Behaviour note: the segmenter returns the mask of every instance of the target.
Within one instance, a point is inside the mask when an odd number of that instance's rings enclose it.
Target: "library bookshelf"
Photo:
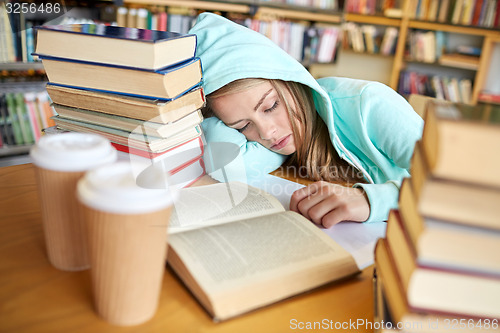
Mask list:
[[[189,8],[200,11],[210,11],[248,15],[254,18],[268,21],[279,20],[288,20],[322,24],[327,23],[340,25],[351,22],[361,25],[374,25],[380,28],[387,27],[398,30],[397,40],[392,51],[392,66],[388,84],[394,89],[400,91],[400,82],[402,74],[411,63],[418,63],[407,58],[408,48],[408,39],[413,31],[429,31],[476,37],[482,40],[481,45],[482,52],[477,61],[477,67],[472,69],[464,64],[446,64],[439,62],[437,58],[431,65],[445,72],[452,72],[457,69],[468,70],[471,83],[470,99],[467,103],[474,105],[479,102],[488,103],[488,101],[479,101],[478,97],[484,86],[491,63],[492,50],[495,44],[500,42],[500,27],[488,28],[478,26],[452,23],[448,20],[439,23],[437,19],[427,20],[421,18],[426,16],[415,12],[420,0],[404,0],[400,2],[400,8],[396,8],[401,15],[394,17],[385,16],[382,10],[373,14],[362,14],[368,10],[362,9],[358,12],[349,11],[349,0],[344,1],[343,9],[338,7],[334,10],[306,7],[290,4],[294,1],[289,1],[285,4],[280,2],[251,0],[243,1],[190,1],[168,0],[125,0],[124,5],[132,7],[151,6],[180,7]],[[367,5],[371,1],[366,1]],[[450,7],[450,12],[454,9]]]

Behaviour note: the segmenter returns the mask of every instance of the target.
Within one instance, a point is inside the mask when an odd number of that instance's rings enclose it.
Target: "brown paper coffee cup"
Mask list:
[[[47,135],[41,138],[31,150],[30,154],[34,162],[45,238],[48,258],[52,265],[61,270],[74,271],[89,268],[88,252],[86,238],[86,228],[82,219],[80,204],[76,197],[76,186],[78,181],[83,175],[85,171],[97,166],[115,161],[117,153],[106,138],[97,135],[77,133],[65,133],[61,134]]]
[[[112,324],[125,326],[139,324],[148,320],[156,313],[166,261],[167,241],[167,229],[173,203],[172,192],[168,189],[147,189],[137,186],[130,163],[120,162],[90,171],[78,183],[78,197],[84,206],[84,215],[88,231],[90,261],[94,303],[96,311],[101,317]]]
[[[74,194],[76,191],[76,185],[79,179],[83,176],[84,172],[66,172],[54,171],[41,168],[35,167],[35,172],[37,180],[47,252],[49,260],[54,267],[62,270],[75,271],[89,268],[86,231],[86,227],[82,218],[81,205]]]
[[[108,322],[118,325],[133,325],[142,323],[153,317],[157,308],[166,261],[167,233],[166,222],[170,219],[171,207],[153,213],[128,215],[108,213],[85,207],[85,213],[88,224],[90,258],[92,265],[91,269],[95,308],[98,314]]]

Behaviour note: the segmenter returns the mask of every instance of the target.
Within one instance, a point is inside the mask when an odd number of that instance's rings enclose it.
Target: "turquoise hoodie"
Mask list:
[[[266,37],[260,34],[215,14],[204,13],[199,16],[195,25],[189,32],[197,35],[198,42],[196,55],[201,58],[204,74],[203,85],[206,95],[235,80],[243,78],[264,78],[298,82],[308,86],[312,89],[316,110],[327,125],[332,143],[340,157],[363,172],[368,184],[355,184],[354,187],[362,187],[367,194],[370,204],[370,215],[367,222],[386,220],[390,209],[397,207],[399,187],[403,178],[409,176],[408,169],[415,142],[421,137],[423,121],[413,110],[406,100],[390,88],[380,83],[334,77],[315,80],[303,66]],[[232,142],[240,148],[237,154],[241,162],[225,168],[224,180],[240,179],[243,166],[247,177],[257,177],[264,172],[273,171],[283,163],[287,157],[273,152],[254,142],[248,142],[243,134],[226,126],[218,118],[213,117],[204,120],[202,124],[207,142]]]

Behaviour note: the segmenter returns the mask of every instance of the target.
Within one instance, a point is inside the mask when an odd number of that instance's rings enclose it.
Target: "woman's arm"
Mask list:
[[[234,180],[244,181],[247,179],[261,176],[270,172],[278,168],[288,157],[271,151],[256,142],[248,141],[244,135],[236,130],[228,127],[216,117],[205,118],[202,124],[204,134],[207,145],[204,159],[208,174],[217,180],[223,182]]]
[[[372,83],[363,90],[360,102],[361,119],[367,124],[366,132],[362,134],[367,136],[374,148],[378,150],[387,159],[378,162],[381,170],[388,178],[375,184],[356,184],[355,187],[364,189],[370,204],[370,216],[366,222],[387,220],[390,209],[398,208],[399,189],[403,178],[409,175],[410,163],[416,141],[421,138],[423,126],[423,120],[403,97],[390,88],[380,83]]]
[[[385,221],[391,208],[397,208],[400,183],[403,177],[408,176],[408,169],[415,142],[420,138],[423,125],[423,121],[413,110],[404,98],[388,87],[379,83],[371,83],[366,85],[357,98],[345,99],[335,105],[343,108],[341,113],[342,121],[349,126],[342,128],[343,132],[341,138],[355,145],[355,149],[366,166],[376,184],[355,184],[353,188],[349,188],[323,182],[314,184],[307,188],[297,191],[292,198],[290,205],[291,209],[299,212],[314,222],[329,227],[341,221],[357,221],[362,222]]]

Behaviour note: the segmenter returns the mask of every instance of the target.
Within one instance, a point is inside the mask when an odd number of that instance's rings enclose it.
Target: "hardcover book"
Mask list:
[[[90,24],[75,24],[71,25],[63,25],[41,26],[37,27],[37,42],[36,53],[40,55],[95,62],[154,70],[173,65],[194,57],[196,46],[196,35],[162,31],[113,26]]]
[[[107,138],[112,142],[153,153],[160,153],[197,137],[201,135],[201,128],[199,125],[182,131],[168,138],[163,138],[145,135],[138,132],[130,132],[102,126],[80,122],[62,118],[55,116],[53,118],[58,128],[69,131],[74,131],[78,132],[99,134]]]
[[[138,174],[148,167],[155,166],[160,167],[164,172],[172,173],[176,170],[178,170],[202,157],[204,152],[204,145],[201,136],[198,137],[173,147],[164,152],[155,154],[142,150],[119,144],[113,142],[111,143],[118,152],[118,159],[128,161],[132,164],[134,172]]]
[[[430,103],[425,115],[425,124],[421,140],[422,144],[424,157],[429,171],[436,178],[496,188],[500,188],[500,177],[498,171],[500,167],[500,155],[491,152],[500,152],[500,125],[497,120],[489,117],[486,109],[463,105],[457,106],[447,103]]]
[[[183,188],[189,187],[203,176],[206,174],[205,166],[202,158],[200,157],[183,165],[171,171],[170,174],[169,182],[173,187],[178,189]]]
[[[499,332],[498,324],[498,320],[487,318],[473,318],[455,314],[448,315],[437,312],[430,312],[412,309],[407,302],[407,296],[403,289],[403,283],[397,269],[394,256],[398,250],[391,247],[388,243],[388,239],[379,239],[376,245],[375,251],[376,281],[375,289],[379,298],[375,309],[380,312],[380,307],[385,316],[385,327],[390,327],[386,320],[389,318],[393,329],[386,332],[393,332],[395,327],[404,327],[404,332],[413,333],[429,333],[433,332],[454,333],[461,324],[467,323],[467,332],[471,332],[477,333],[486,331],[491,332]]]
[[[500,215],[500,191],[494,187],[475,184],[466,183],[458,181],[450,181],[445,178],[440,178],[433,175],[432,171],[428,168],[425,160],[421,142],[416,143],[411,162],[411,187],[416,201],[416,206],[420,215],[429,219],[446,221],[449,223],[458,224],[500,231],[500,226],[497,219]]]
[[[429,267],[417,263],[414,258],[407,258],[403,263],[403,267],[398,267],[398,271],[402,272],[409,277],[401,280],[403,289],[406,295],[409,307],[414,311],[429,312],[459,316],[494,318],[500,318],[500,305],[498,301],[500,294],[500,281],[498,276],[482,274],[471,274],[470,272],[451,269],[444,267]],[[391,249],[394,255],[400,252],[401,248]]]
[[[202,87],[198,87],[174,99],[167,101],[155,99],[140,98],[129,96],[88,90],[57,86],[49,83],[46,87],[48,93],[53,102],[61,105],[101,112],[109,114],[148,121],[153,119],[157,122],[166,124],[181,118],[205,105],[205,101]]]
[[[241,183],[230,182],[182,189],[170,221],[169,232],[169,246],[167,261],[171,267],[215,320],[224,320],[312,289],[333,281],[342,279],[360,272],[351,254],[341,247],[320,229],[300,214],[285,210],[277,199],[263,191]]]
[[[201,63],[199,58],[192,59],[174,66],[152,71],[140,70],[129,67],[106,65],[96,63],[41,56],[42,62],[50,83],[70,87],[78,87],[100,91],[118,93],[140,97],[159,98],[157,99],[171,100],[192,89],[200,84],[202,77]]]
[[[57,104],[53,104],[54,109],[58,113],[58,117],[71,120],[118,129],[130,132],[135,132],[140,131],[148,136],[165,137],[170,137],[186,129],[200,124],[203,119],[201,111],[197,110],[175,121],[165,124],[158,122],[153,118],[148,121],[141,120],[81,109],[63,106]]]

